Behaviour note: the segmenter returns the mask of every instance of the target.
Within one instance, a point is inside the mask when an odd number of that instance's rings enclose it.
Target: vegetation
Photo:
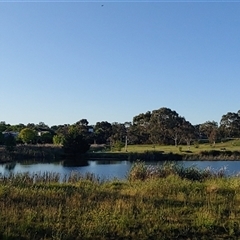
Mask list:
[[[63,149],[66,156],[66,157],[70,158],[75,159],[81,158],[81,155],[85,153],[89,150],[90,146],[86,140],[84,139],[82,135],[77,132],[69,132],[66,136],[63,142]]]
[[[4,140],[5,148],[7,151],[8,152],[10,153],[13,152],[16,146],[16,139],[11,135],[7,135],[9,136],[6,136]]]
[[[143,144],[164,145],[184,145],[189,146],[198,141],[206,141],[211,144],[213,144],[224,141],[228,139],[235,139],[240,138],[240,109],[237,113],[231,112],[223,115],[218,125],[217,121],[207,121],[194,126],[182,116],[181,116],[175,111],[165,107],[163,107],[156,110],[141,113],[133,117],[132,122],[118,123],[117,122],[111,123],[104,121],[98,122],[94,125],[89,125],[87,119],[82,119],[73,124],[55,125],[50,127],[41,121],[39,124],[30,123],[26,125],[22,124],[14,125],[6,124],[4,121],[0,122],[0,133],[14,133],[19,133],[19,137],[17,140],[27,143],[38,143],[42,144],[49,143],[61,144],[71,128],[75,128],[83,137],[90,144],[106,144],[112,147],[118,142],[125,144],[126,138],[129,145]],[[0,144],[4,143],[0,135]]]
[[[28,159],[34,159],[40,161],[44,160],[53,161],[61,159],[63,152],[62,148],[60,146],[46,145],[19,145],[14,147],[14,151],[8,151],[7,152],[5,148],[0,146],[0,163],[16,161],[24,161]]]
[[[30,128],[25,128],[21,130],[19,134],[19,139],[22,140],[23,143],[33,143],[35,140],[37,135],[36,131]]]
[[[105,150],[109,149],[113,152],[119,152],[123,151],[128,152],[132,156],[137,152],[153,152],[152,155],[158,155],[162,157],[161,153],[166,154],[161,160],[165,160],[166,155],[172,154],[180,159],[192,159],[196,157],[203,156],[204,159],[211,156],[204,153],[205,150],[214,153],[214,157],[222,157],[233,158],[239,155],[236,151],[240,151],[237,145],[231,147],[225,144],[226,141],[232,140],[236,143],[240,138],[240,110],[237,113],[229,112],[223,115],[219,124],[214,121],[208,121],[197,125],[193,125],[175,111],[165,107],[161,108],[134,116],[132,122],[119,123],[115,122],[111,124],[105,121],[98,122],[94,125],[89,125],[87,119],[82,119],[73,124],[56,125],[50,127],[41,121],[39,124],[30,123],[26,125],[22,124],[14,125],[7,124],[4,122],[0,122],[0,145],[6,145],[6,149],[11,149],[13,158],[16,154],[16,148],[7,146],[6,136],[13,135],[17,144],[36,144],[40,145],[52,143],[58,147],[62,145],[66,154],[74,156],[80,155],[88,150],[89,145],[100,145],[104,144]],[[72,143],[69,139],[73,139],[72,132],[76,135],[80,135],[78,142],[84,141],[74,147],[74,140]],[[234,152],[231,157],[229,151]],[[85,148],[83,142],[87,143]],[[68,141],[71,144],[67,146]],[[160,150],[160,153],[155,152]]]
[[[61,184],[59,175],[48,173],[41,175],[20,174],[0,177],[0,239],[22,240],[51,239],[61,240],[80,239],[202,239],[238,239],[240,235],[240,222],[239,218],[240,210],[240,182],[238,177],[227,178],[224,174],[224,170],[214,174],[210,170],[200,171],[194,168],[184,169],[173,164],[163,165],[163,167],[149,168],[141,162],[135,165],[130,172],[128,180],[124,181],[114,180],[104,182],[90,174],[84,176],[76,174],[61,179]]]

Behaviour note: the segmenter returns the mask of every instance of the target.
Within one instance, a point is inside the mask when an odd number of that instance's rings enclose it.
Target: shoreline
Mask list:
[[[170,152],[168,153],[161,151],[130,152],[89,152],[83,155],[83,159],[102,160],[108,160],[115,159],[133,161],[141,160],[146,162],[149,161],[199,161],[240,161],[240,151],[233,151],[211,150],[206,151],[202,151],[198,153],[174,153]],[[11,152],[7,152],[4,147],[0,147],[0,164],[15,162],[19,162],[33,159],[41,161],[52,160],[60,160],[64,159],[63,149],[59,146],[47,145],[20,145],[15,148],[15,151]]]

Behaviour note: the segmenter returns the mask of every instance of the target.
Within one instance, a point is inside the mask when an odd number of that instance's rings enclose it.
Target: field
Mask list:
[[[203,143],[195,145],[191,145],[190,148],[188,146],[184,145],[175,146],[171,145],[128,145],[127,150],[129,152],[135,152],[156,151],[162,151],[165,153],[171,153],[169,152],[176,153],[187,153],[198,154],[202,151],[209,151],[213,150],[226,151],[240,151],[240,140],[232,140],[230,141],[219,143],[214,144],[216,145],[212,145],[208,143]],[[123,148],[122,151],[125,151],[125,148]]]
[[[112,239],[162,239],[240,239],[240,182],[238,177],[226,178],[222,172],[213,175],[209,172],[201,172],[195,169],[176,169],[171,165],[166,165],[160,169],[147,169],[144,163],[137,163],[129,174],[128,180],[124,181],[115,180],[102,182],[90,174],[85,176],[73,175],[67,180],[60,183],[57,175],[51,174],[46,174],[42,176],[19,175],[6,177],[0,176],[0,239],[23,240],[41,240],[53,239],[57,240]]]

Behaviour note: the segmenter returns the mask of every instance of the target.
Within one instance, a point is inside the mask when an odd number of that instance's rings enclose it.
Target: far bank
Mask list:
[[[205,145],[200,146],[196,149],[187,150],[186,146],[177,148],[174,146],[159,146],[154,149],[149,146],[147,147],[151,150],[146,150],[147,145],[130,146],[127,152],[123,149],[120,151],[110,151],[104,147],[98,148],[95,146],[90,148],[90,149],[87,153],[83,155],[83,159],[94,159],[98,160],[115,159],[133,161],[139,160],[146,161],[171,161],[192,160],[190,161],[199,160],[219,160],[217,161],[226,160],[240,160],[240,149],[232,148],[231,150],[231,146],[225,147],[218,146],[214,148],[209,148]],[[63,159],[65,158],[63,150],[61,146],[52,145],[48,144],[49,145],[19,145],[15,147],[14,151],[9,152],[3,147],[5,146],[0,146],[0,163],[16,161],[21,161],[30,159],[34,159],[40,162],[44,160],[53,161]]]

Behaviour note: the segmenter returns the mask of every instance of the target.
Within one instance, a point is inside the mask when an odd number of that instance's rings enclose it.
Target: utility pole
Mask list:
[[[126,135],[125,140],[125,152],[127,152],[127,145],[128,139]]]

